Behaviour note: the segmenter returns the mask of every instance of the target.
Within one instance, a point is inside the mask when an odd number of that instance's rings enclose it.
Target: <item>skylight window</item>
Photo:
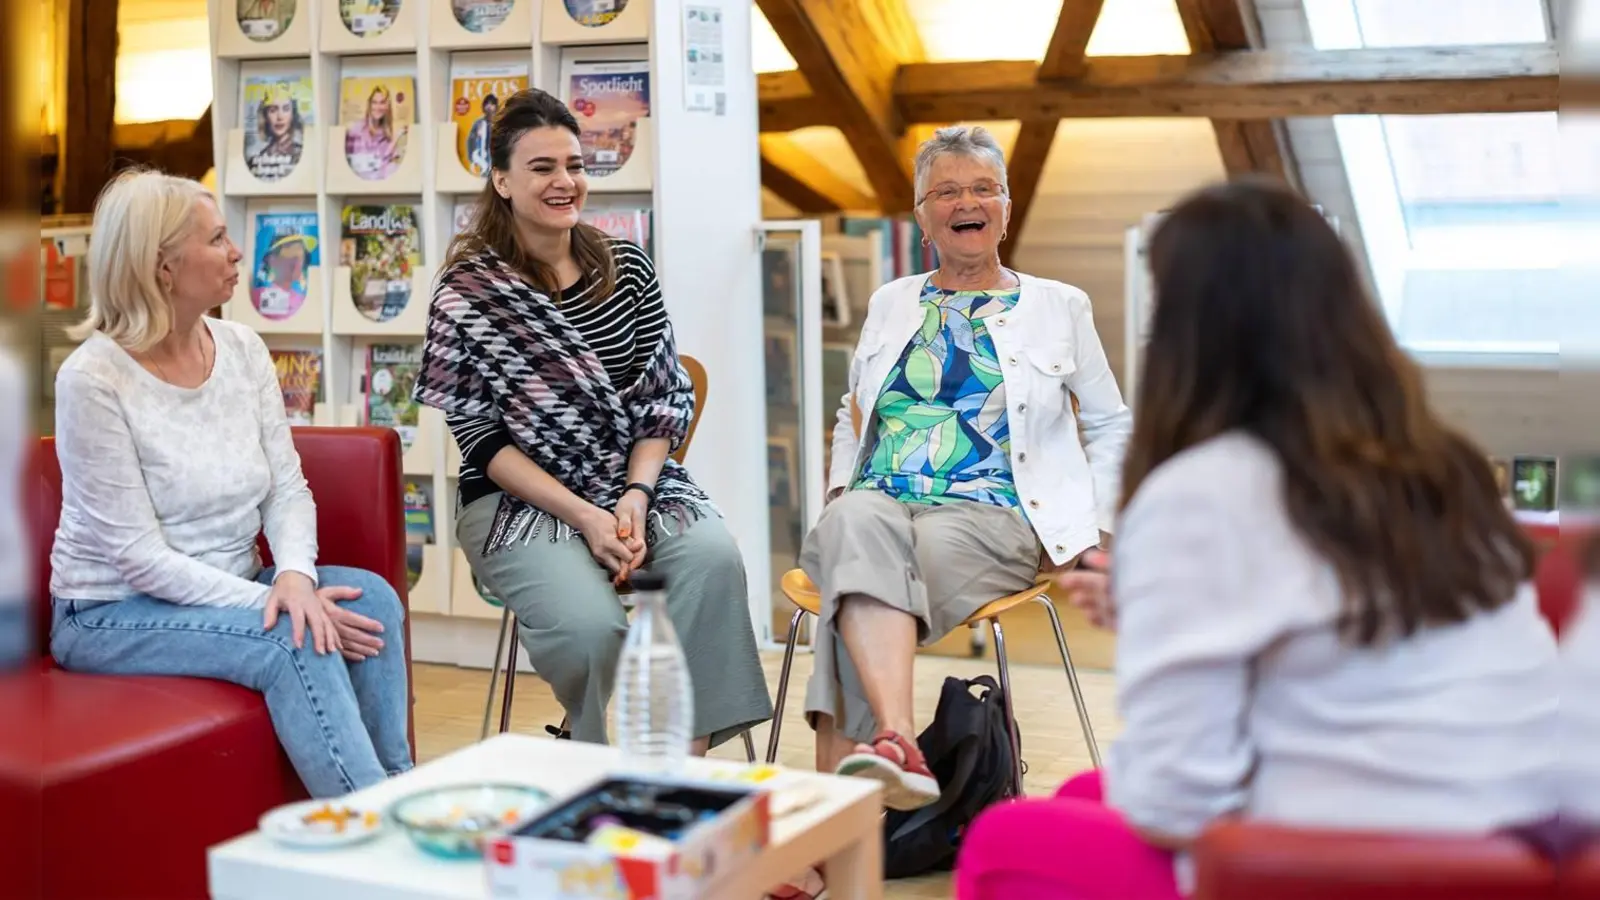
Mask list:
[[[1583,234],[1591,241],[1599,216],[1593,204],[1571,202],[1570,185],[1563,183],[1564,136],[1554,112],[1516,114],[1389,116],[1337,116],[1334,121],[1378,292],[1400,340],[1415,353],[1463,363],[1554,365],[1565,319],[1579,300],[1562,269]],[[1471,14],[1464,14],[1459,0],[1304,0],[1314,45],[1319,49],[1533,43],[1551,39],[1542,0],[1473,0]]]

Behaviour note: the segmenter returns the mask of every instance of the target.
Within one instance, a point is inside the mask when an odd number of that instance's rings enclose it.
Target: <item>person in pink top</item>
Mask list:
[[[1113,558],[1086,558],[1110,576],[1078,571],[1061,577],[1075,603],[1118,633],[1115,669],[1121,730],[1101,770],[1073,778],[1055,796],[992,806],[966,832],[956,869],[957,896],[965,900],[1173,900],[1189,890],[1188,848],[1212,822],[1231,817],[1322,829],[1485,834],[1553,821],[1558,811],[1558,652],[1532,586],[1534,548],[1501,500],[1486,452],[1444,423],[1427,402],[1419,367],[1401,350],[1339,237],[1317,209],[1279,182],[1240,180],[1194,192],[1168,214],[1151,238],[1150,257],[1157,298],[1125,465]]]

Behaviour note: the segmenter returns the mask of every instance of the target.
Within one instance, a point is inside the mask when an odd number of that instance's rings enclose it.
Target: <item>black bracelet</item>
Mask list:
[[[653,507],[656,501],[656,493],[653,487],[644,483],[636,482],[628,484],[625,488],[624,494],[631,490],[638,490],[646,496],[647,502],[647,507]]]

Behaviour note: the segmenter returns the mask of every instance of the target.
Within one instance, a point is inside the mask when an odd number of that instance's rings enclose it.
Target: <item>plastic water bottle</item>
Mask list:
[[[645,771],[670,771],[679,769],[689,754],[694,718],[692,687],[686,660],[666,608],[666,585],[663,576],[641,570],[631,576],[636,611],[623,645],[614,686],[613,709],[613,735],[629,767]]]

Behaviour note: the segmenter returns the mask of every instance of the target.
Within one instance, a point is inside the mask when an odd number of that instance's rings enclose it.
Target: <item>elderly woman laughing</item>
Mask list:
[[[920,148],[915,161],[916,219],[939,253],[939,270],[895,280],[873,294],[834,431],[829,503],[803,546],[800,565],[821,591],[815,664],[804,707],[816,734],[818,768],[883,780],[886,806],[910,810],[935,801],[941,792],[914,740],[912,672],[915,649],[939,639],[985,603],[1031,586],[1041,567],[1066,567],[1109,535],[1130,419],[1094,326],[1088,296],[1075,287],[1009,270],[998,259],[1011,211],[1003,153],[992,136],[980,126],[943,128]]]

